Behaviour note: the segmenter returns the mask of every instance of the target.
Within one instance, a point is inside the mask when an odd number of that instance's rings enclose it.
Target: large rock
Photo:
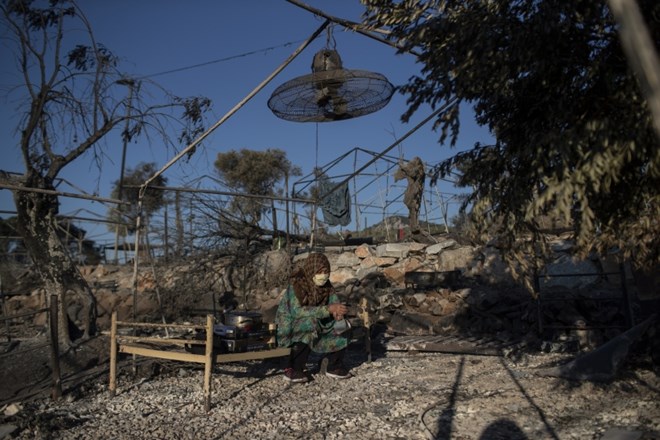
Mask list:
[[[389,257],[366,257],[361,261],[360,266],[363,268],[368,268],[376,266],[379,267],[387,267],[395,264],[398,260],[397,258]]]
[[[352,252],[344,252],[338,256],[331,270],[335,270],[335,266],[337,268],[352,267],[360,264],[360,259]]]
[[[352,281],[357,279],[355,272],[349,268],[339,268],[341,269],[333,270],[330,274],[330,282],[334,285],[344,285]]]
[[[380,245],[376,249],[376,257],[392,257],[402,259],[407,257],[412,252],[418,252],[426,247],[426,244],[416,243],[388,243]]]
[[[363,279],[371,274],[379,272],[378,267],[374,266],[372,267],[365,268],[361,267],[356,271],[356,277],[359,281]]]
[[[365,244],[362,244],[356,248],[354,252],[357,257],[361,259],[374,255],[374,252],[370,246]]]
[[[454,239],[449,239],[429,246],[425,250],[426,254],[433,255],[437,254],[448,248],[454,247],[457,243]]]
[[[389,279],[391,283],[396,285],[403,286],[405,282],[405,273],[420,270],[423,266],[423,261],[417,258],[410,258],[389,267],[383,268],[383,274]]]
[[[439,254],[437,266],[437,271],[449,271],[459,269],[464,269],[469,267],[477,255],[477,252],[475,248],[467,246],[455,249],[448,249]]]
[[[539,279],[539,283],[542,290],[546,288],[559,286],[572,289],[588,286],[597,282],[600,278],[599,270],[594,262],[587,260],[579,260],[574,258],[569,255],[561,255],[551,263],[546,266],[545,274],[551,275],[549,278],[543,276]]]

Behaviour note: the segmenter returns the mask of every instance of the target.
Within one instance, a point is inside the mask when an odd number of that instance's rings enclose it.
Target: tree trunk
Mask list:
[[[68,315],[68,307],[73,296],[78,297],[82,303],[83,311],[84,337],[88,338],[96,332],[96,299],[89,286],[78,270],[67,249],[60,239],[57,233],[58,224],[57,219],[59,204],[55,195],[32,192],[14,191],[14,197],[17,211],[18,225],[18,231],[23,238],[25,246],[35,266],[41,277],[48,294],[54,294],[58,296],[59,302],[59,334],[62,344],[69,347],[73,340],[68,327],[73,322]],[[50,182],[32,182],[28,181],[25,186],[49,189],[54,189]]]

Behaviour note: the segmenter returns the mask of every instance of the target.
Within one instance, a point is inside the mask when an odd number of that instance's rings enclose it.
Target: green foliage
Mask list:
[[[83,45],[78,45],[67,54],[67,65],[74,68],[79,71],[87,71],[99,65],[104,65],[114,67],[116,67],[118,60],[109,50],[102,45],[99,44],[95,49],[89,46]]]
[[[300,168],[291,164],[283,150],[271,148],[264,151],[258,151],[243,149],[239,151],[231,150],[225,153],[218,153],[215,163],[215,167],[220,176],[229,186],[239,192],[251,195],[260,195],[271,196],[277,193],[276,185],[288,177],[301,175]],[[262,213],[270,207],[270,203],[264,204],[264,199],[240,197],[233,197],[231,207],[238,210],[247,221],[252,224],[257,224],[261,217]]]
[[[191,125],[190,129],[182,131],[179,137],[179,142],[181,143],[190,144],[204,132],[203,120],[205,112],[211,109],[211,100],[205,97],[190,97],[188,98],[175,98],[175,102],[179,105],[183,106],[183,110],[182,119],[190,121]],[[193,153],[191,152],[189,156]]]
[[[391,30],[390,38],[419,53],[423,72],[398,89],[408,97],[409,108],[401,119],[408,120],[424,103],[434,106],[453,101],[448,111],[440,115],[434,125],[441,130],[440,141],[455,144],[459,128],[459,107],[462,102],[473,103],[478,123],[488,126],[497,138],[495,146],[480,146],[444,162],[435,171],[437,179],[456,166],[464,172],[462,184],[475,188],[465,205],[472,206],[472,219],[486,233],[499,235],[512,251],[507,255],[522,262],[523,252],[540,251],[541,237],[536,218],[548,214],[573,224],[579,252],[583,255],[595,250],[603,254],[615,247],[644,266],[659,263],[660,235],[658,193],[660,186],[660,148],[652,126],[652,118],[639,86],[622,51],[615,22],[604,0],[581,0],[561,3],[549,0],[421,1],[362,0],[367,7],[366,23]],[[655,0],[638,0],[644,17],[660,17],[660,4]],[[660,47],[660,28],[656,22],[648,27],[656,47]],[[520,240],[531,235],[535,240]]]
[[[38,8],[33,5],[38,2],[32,0],[9,0],[5,2],[6,11],[11,14],[23,17],[28,28],[32,30],[42,30],[56,25],[61,21],[62,17],[70,17],[75,16],[75,9],[69,0],[51,0],[48,8]]]
[[[135,233],[135,226],[139,210],[139,187],[149,178],[155,174],[158,170],[155,163],[140,163],[133,169],[127,169],[122,183],[118,180],[114,182],[111,197],[129,202],[131,205],[121,205],[116,209],[109,210],[109,217],[111,220],[129,223],[128,232]],[[164,206],[165,202],[164,192],[161,190],[147,188],[142,199],[142,218],[147,220],[156,212]],[[167,178],[159,174],[151,183],[152,186],[166,186],[167,182]],[[114,231],[116,226],[110,225],[110,230]]]

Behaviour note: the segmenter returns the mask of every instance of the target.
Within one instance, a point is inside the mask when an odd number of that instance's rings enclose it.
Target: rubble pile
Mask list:
[[[330,247],[323,249],[332,264],[331,282],[349,305],[356,306],[363,297],[368,299],[371,322],[393,334],[451,334],[456,332],[479,335],[489,334],[506,341],[538,338],[547,350],[591,349],[614,337],[631,324],[629,316],[636,311],[629,308],[625,295],[634,295],[634,285],[629,271],[622,271],[614,262],[597,260],[577,261],[570,257],[570,243],[557,237],[554,243],[556,258],[547,266],[548,277],[539,277],[538,292],[529,292],[514,281],[497,248],[491,246],[479,247],[460,245],[452,239],[441,239],[436,244],[408,243]],[[229,258],[197,260],[174,266],[141,267],[137,275],[136,316],[139,321],[182,320],[195,314],[216,313],[233,309],[258,310],[267,322],[272,322],[277,304],[286,285],[291,263],[289,255],[283,250],[264,252],[239,265]],[[125,266],[98,265],[80,269],[97,295],[99,328],[108,330],[112,312],[116,311],[120,320],[133,319],[133,268]],[[30,295],[16,295],[7,302],[9,311],[14,313],[45,306],[45,292],[36,288]],[[74,302],[69,308],[69,315],[78,322],[81,309]],[[293,257],[293,263],[305,257],[307,253],[303,250]],[[37,326],[45,324],[45,315],[38,318]]]

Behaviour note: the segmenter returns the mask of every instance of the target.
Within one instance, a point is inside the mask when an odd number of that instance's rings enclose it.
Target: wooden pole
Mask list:
[[[2,302],[3,316],[6,318],[9,316],[8,314],[5,296],[2,281],[1,274],[0,276],[0,301]],[[5,326],[7,341],[10,345],[11,344],[10,321],[9,319],[5,319]]]
[[[164,234],[165,252],[164,256],[165,262],[169,262],[169,252],[168,231],[168,207],[167,202],[165,207],[164,214]]]
[[[117,358],[117,312],[113,311],[111,319],[111,327],[110,350],[110,370],[109,387],[110,395],[113,396],[116,394],[116,380]]]
[[[362,297],[359,304],[359,315],[363,323],[365,330],[365,348],[367,355],[367,359],[369,363],[372,362],[372,355],[371,332],[371,325],[369,313],[369,306],[366,297]]]
[[[58,300],[56,295],[51,295],[50,302],[50,317],[49,315],[50,327],[51,353],[51,358],[53,379],[52,400],[58,400],[62,395],[61,379],[59,361],[58,325]]]
[[[213,364],[213,341],[214,319],[213,315],[207,315],[206,331],[205,360],[204,385],[204,405],[206,412],[210,411],[211,405],[211,376]]]

